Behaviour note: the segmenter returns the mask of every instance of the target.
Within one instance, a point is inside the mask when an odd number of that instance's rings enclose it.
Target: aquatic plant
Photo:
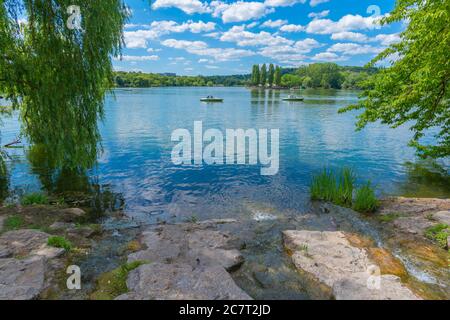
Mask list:
[[[348,168],[343,168],[339,176],[339,180],[338,189],[336,194],[337,198],[335,200],[336,203],[340,205],[351,206],[352,202],[354,187],[356,177],[352,169]]]
[[[318,174],[313,176],[310,187],[311,200],[319,200],[328,201],[340,206],[351,207],[355,210],[364,213],[373,212],[379,207],[379,202],[375,195],[375,191],[372,187],[370,182],[355,190],[356,176],[352,169],[343,167],[337,175],[331,169],[323,169],[323,171]]]
[[[334,172],[328,169],[324,169],[321,173],[313,176],[312,179],[310,189],[311,199],[316,200],[321,200],[333,202],[336,198],[337,191],[336,182],[336,178]]]
[[[356,211],[363,213],[372,213],[377,210],[379,206],[379,202],[375,194],[375,192],[371,185],[370,181],[365,185],[356,190],[355,196],[352,208]]]

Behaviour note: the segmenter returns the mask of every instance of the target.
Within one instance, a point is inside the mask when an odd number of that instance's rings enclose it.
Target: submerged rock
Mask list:
[[[120,296],[116,300],[147,300],[151,299],[174,300],[247,300],[251,298],[235,284],[230,275],[221,266],[201,266],[194,269],[191,265],[180,263],[167,264],[163,263],[154,263],[141,266],[131,272],[128,278],[127,285],[130,292]]]
[[[284,231],[284,245],[288,250],[296,267],[311,276],[312,281],[325,285],[330,289],[331,297],[341,300],[354,299],[380,300],[391,299],[420,299],[412,291],[402,284],[400,277],[390,274],[382,274],[389,264],[385,262],[382,266],[376,265],[383,259],[372,260],[368,252],[365,248],[352,245],[343,232],[294,231]],[[376,255],[385,257],[385,255],[375,251]],[[377,273],[381,270],[381,274]]]

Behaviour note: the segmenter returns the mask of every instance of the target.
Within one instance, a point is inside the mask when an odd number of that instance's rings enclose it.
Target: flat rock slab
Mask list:
[[[284,245],[288,250],[296,267],[312,276],[313,280],[326,285],[331,291],[333,297],[340,300],[360,299],[364,300],[419,299],[412,291],[402,284],[399,277],[392,275],[379,275],[375,273],[377,266],[370,259],[366,249],[357,247],[351,244],[343,232],[293,231],[283,231]]]
[[[143,233],[141,241],[147,249],[129,255],[128,261],[146,261],[168,263],[173,263],[178,262],[188,264],[194,267],[201,265],[204,266],[212,266],[219,265],[223,267],[227,270],[231,270],[237,268],[245,261],[241,254],[233,245],[234,238],[229,234],[215,229],[213,224],[205,223],[200,224],[187,224],[165,225]]]
[[[445,224],[450,226],[450,210],[446,210],[448,211],[440,211],[436,213],[433,214],[433,218],[439,222],[440,223]]]
[[[393,222],[394,227],[408,233],[420,235],[424,235],[423,234],[427,228],[431,227],[437,223],[433,220],[428,219],[420,214],[419,216],[400,217]]]
[[[228,272],[238,267],[244,262],[244,258],[237,248],[237,240],[229,233],[217,230],[218,225],[225,223],[232,223],[236,221],[227,221],[218,220],[196,223],[189,223],[170,225],[163,225],[142,233],[140,241],[146,249],[129,255],[127,261],[147,261],[148,263],[141,266],[129,274],[127,285],[130,292],[117,298],[123,300],[174,299],[217,300],[215,299],[244,300],[252,299],[245,292],[236,285]]]
[[[250,300],[251,298],[235,284],[228,272],[222,266],[210,266],[194,268],[190,264],[176,263],[171,264],[159,263],[153,263],[151,264],[143,265],[130,273],[127,283],[130,292],[117,298],[119,300],[227,300]]]
[[[393,221],[394,226],[401,231],[408,233],[419,235],[423,235],[427,228],[431,227],[439,223],[450,225],[450,199],[419,198],[414,198],[392,197],[382,201],[382,205],[379,212],[381,215],[392,214],[400,214],[400,217]]]
[[[6,247],[15,256],[26,256],[32,253],[33,251],[41,249],[47,242],[50,235],[46,233],[40,231],[34,230],[28,230],[20,230],[7,232],[0,236],[0,247]]]
[[[37,298],[40,293],[44,288],[45,272],[45,263],[43,257],[33,257],[24,260],[14,259],[0,259],[0,300],[29,300]]]
[[[450,199],[423,198],[414,198],[394,197],[390,197],[382,201],[380,212],[382,214],[397,212],[400,212],[414,215],[415,214],[423,214],[436,212],[441,211],[450,211]]]

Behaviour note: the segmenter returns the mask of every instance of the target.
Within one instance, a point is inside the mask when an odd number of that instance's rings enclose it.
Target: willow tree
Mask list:
[[[113,71],[110,57],[120,55],[123,41],[122,31],[127,18],[127,9],[122,0],[0,0],[0,89],[12,102],[14,108],[20,110],[23,133],[32,145],[38,145],[52,156],[54,166],[67,168],[90,167],[94,162],[97,156],[100,138],[97,123],[103,116],[103,106],[105,93],[112,87]]]
[[[357,124],[359,129],[370,123],[378,120],[393,127],[397,127],[404,124],[409,125],[414,135],[410,144],[416,147],[420,156],[437,158],[450,156],[450,0],[398,0],[395,9],[382,22],[386,24],[401,21],[407,23],[406,30],[400,34],[401,39],[399,43],[392,45],[373,60],[370,65],[385,60],[391,60],[392,64],[375,75],[366,83],[366,88],[358,104],[350,106],[342,111],[357,109],[364,109]],[[430,130],[437,130],[436,143],[424,145],[421,139]]]

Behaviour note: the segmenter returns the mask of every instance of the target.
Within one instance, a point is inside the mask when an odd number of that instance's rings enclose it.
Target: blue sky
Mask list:
[[[217,75],[249,73],[253,64],[272,63],[286,67],[290,67],[317,62],[335,62],[342,65],[353,65],[362,66],[387,46],[399,40],[398,34],[404,27],[400,24],[381,26],[376,24],[380,16],[387,14],[393,9],[396,0],[242,0],[238,1],[226,0],[211,1],[199,0],[152,0],[151,6],[148,0],[125,0],[133,13],[125,30],[126,49],[124,49],[122,61],[114,60],[115,70],[151,72],[157,73],[172,72],[182,75]]]

